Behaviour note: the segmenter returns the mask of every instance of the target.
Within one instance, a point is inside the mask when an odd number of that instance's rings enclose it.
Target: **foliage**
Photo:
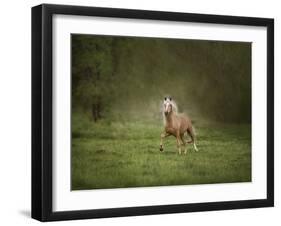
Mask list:
[[[92,115],[95,121],[102,117],[102,112],[106,111],[106,106],[104,103],[110,101],[109,96],[113,88],[112,85],[114,81],[113,74],[113,63],[112,65],[113,58],[112,54],[114,42],[113,43],[113,38],[104,38],[100,37],[92,38],[92,36],[84,35],[72,35],[72,77],[73,107],[77,105],[83,107],[87,111],[92,111]]]
[[[185,111],[195,117],[222,122],[251,122],[251,43],[234,42],[187,40],[102,36],[80,35],[72,35],[72,80],[73,112],[82,109],[95,119],[121,120],[125,119],[133,121],[137,118],[159,119],[159,103],[166,94],[172,95],[177,101],[181,111]],[[97,116],[92,112],[98,108]]]

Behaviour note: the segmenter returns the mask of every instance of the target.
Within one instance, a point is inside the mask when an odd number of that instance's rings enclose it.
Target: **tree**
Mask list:
[[[112,84],[114,67],[113,58],[115,53],[113,48],[114,42],[112,37],[96,36],[94,38],[90,35],[72,35],[72,86],[73,106],[82,106],[85,110],[90,111],[94,121],[100,120],[106,112],[106,107],[103,103],[110,101],[109,96],[112,91]]]

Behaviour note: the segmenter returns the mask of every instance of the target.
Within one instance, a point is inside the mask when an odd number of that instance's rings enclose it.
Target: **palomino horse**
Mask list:
[[[172,135],[176,137],[178,150],[178,153],[181,154],[181,143],[183,144],[185,149],[184,151],[185,155],[187,151],[186,143],[193,143],[194,148],[197,152],[198,150],[195,143],[195,136],[194,129],[192,125],[191,120],[186,115],[177,113],[177,107],[175,103],[172,99],[171,97],[165,97],[163,103],[163,114],[164,124],[165,126],[164,131],[161,135],[160,147],[160,151],[163,151],[163,139],[168,136]],[[191,137],[191,141],[185,142],[184,139],[184,134],[186,133]]]

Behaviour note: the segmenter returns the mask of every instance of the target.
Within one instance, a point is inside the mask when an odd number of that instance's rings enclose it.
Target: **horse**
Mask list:
[[[186,144],[188,143],[192,143],[195,150],[196,151],[198,151],[195,141],[195,135],[194,128],[190,119],[187,115],[183,114],[179,114],[177,111],[177,106],[175,102],[176,101],[173,101],[171,97],[165,97],[163,103],[163,114],[164,130],[161,134],[160,147],[160,151],[163,151],[163,139],[167,137],[172,135],[176,138],[177,142],[178,153],[181,154],[181,142],[184,146],[184,154],[188,153],[187,152],[187,149]],[[191,141],[184,142],[184,134],[186,133],[190,136],[191,140]]]

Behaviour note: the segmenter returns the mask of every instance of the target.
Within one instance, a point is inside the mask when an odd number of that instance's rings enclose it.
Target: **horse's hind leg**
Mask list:
[[[188,153],[187,152],[187,147],[186,143],[184,139],[184,135],[183,133],[180,137],[182,142],[184,146],[184,154]]]
[[[198,149],[195,142],[195,136],[193,128],[189,129],[188,128],[187,132],[191,138],[191,142],[187,142],[189,143],[193,143],[193,144],[195,151],[198,151]]]

